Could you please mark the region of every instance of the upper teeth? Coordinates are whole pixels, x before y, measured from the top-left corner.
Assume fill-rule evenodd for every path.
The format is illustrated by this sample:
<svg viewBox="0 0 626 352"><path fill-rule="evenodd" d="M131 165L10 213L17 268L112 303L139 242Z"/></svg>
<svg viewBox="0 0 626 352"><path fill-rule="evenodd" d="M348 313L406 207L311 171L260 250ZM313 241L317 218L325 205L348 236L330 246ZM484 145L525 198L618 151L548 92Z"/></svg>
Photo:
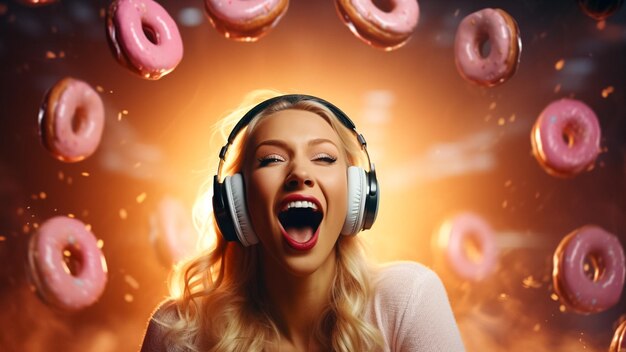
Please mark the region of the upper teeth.
<svg viewBox="0 0 626 352"><path fill-rule="evenodd" d="M292 208L312 208L313 210L317 210L317 207L315 203L308 201L293 201L289 203L282 209L285 210Z"/></svg>

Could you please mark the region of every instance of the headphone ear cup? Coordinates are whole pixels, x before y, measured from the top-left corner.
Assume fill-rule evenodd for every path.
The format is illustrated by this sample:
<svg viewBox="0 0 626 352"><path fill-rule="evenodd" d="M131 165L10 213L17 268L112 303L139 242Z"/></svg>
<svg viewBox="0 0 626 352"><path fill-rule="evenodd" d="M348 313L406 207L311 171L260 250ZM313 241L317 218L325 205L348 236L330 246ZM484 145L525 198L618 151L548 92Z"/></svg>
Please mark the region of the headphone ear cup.
<svg viewBox="0 0 626 352"><path fill-rule="evenodd" d="M372 226L377 216L379 206L380 194L380 189L377 181L376 172L374 164L370 164L370 171L366 173L366 180L367 184L365 198L365 206L363 218L363 224L362 226L363 230L370 229Z"/></svg>
<svg viewBox="0 0 626 352"><path fill-rule="evenodd" d="M226 200L229 204L229 208L231 213L231 218L239 241L245 246L249 246L258 243L258 238L254 232L252 226L247 210L246 204L245 189L242 175L239 173L225 177L224 181L226 196Z"/></svg>
<svg viewBox="0 0 626 352"><path fill-rule="evenodd" d="M342 229L341 234L346 235L356 235L362 228L364 215L365 203L367 188L367 179L365 170L356 166L350 166L347 171L348 194L347 211L345 221Z"/></svg>

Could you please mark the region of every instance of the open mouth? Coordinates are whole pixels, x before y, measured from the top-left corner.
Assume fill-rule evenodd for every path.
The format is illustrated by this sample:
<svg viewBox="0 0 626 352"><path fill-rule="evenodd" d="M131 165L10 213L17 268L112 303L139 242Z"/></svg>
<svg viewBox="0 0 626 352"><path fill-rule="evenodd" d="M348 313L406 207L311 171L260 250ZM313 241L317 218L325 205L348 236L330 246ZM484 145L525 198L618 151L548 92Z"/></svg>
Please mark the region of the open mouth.
<svg viewBox="0 0 626 352"><path fill-rule="evenodd" d="M278 218L282 228L283 234L289 245L295 249L304 250L312 248L316 244L319 227L324 215L318 205L313 202L304 200L299 200L286 203L278 214Z"/></svg>

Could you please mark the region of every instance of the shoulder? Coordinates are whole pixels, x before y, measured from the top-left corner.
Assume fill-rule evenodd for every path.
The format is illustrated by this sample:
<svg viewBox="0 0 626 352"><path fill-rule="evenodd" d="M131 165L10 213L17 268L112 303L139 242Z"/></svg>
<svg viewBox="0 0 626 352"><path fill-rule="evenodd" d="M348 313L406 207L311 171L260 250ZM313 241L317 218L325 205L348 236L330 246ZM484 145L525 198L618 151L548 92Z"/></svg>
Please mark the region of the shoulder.
<svg viewBox="0 0 626 352"><path fill-rule="evenodd" d="M412 291L419 291L423 288L435 285L440 285L441 281L435 272L420 263L407 261L394 262L378 267L374 280L377 293L386 294L392 294L395 292L403 291L409 293Z"/></svg>
<svg viewBox="0 0 626 352"><path fill-rule="evenodd" d="M426 275L435 274L432 270L420 263L411 261L397 261L384 264L378 266L378 273L381 278L393 278L397 279L403 277L410 276L414 276L420 278Z"/></svg>
<svg viewBox="0 0 626 352"><path fill-rule="evenodd" d="M375 271L373 283L374 289L374 310L381 312L379 314L394 315L398 318L403 315L412 306L421 306L423 302L435 299L439 299L447 304L447 295L441 281L435 272L423 265L416 262L403 261L401 262L394 262L379 266Z"/></svg>
<svg viewBox="0 0 626 352"><path fill-rule="evenodd" d="M436 273L428 267L416 262L395 262L379 267L376 272L374 282L374 292L372 306L372 317L381 330L390 349L394 351L463 351L464 349L444 285Z"/></svg>
<svg viewBox="0 0 626 352"><path fill-rule="evenodd" d="M167 346L165 340L166 335L169 330L169 327L179 320L179 318L175 302L171 300L166 300L158 305L150 317L141 348L141 352L158 352L167 350Z"/></svg>
<svg viewBox="0 0 626 352"><path fill-rule="evenodd" d="M151 316L151 321L153 320L159 322L164 325L169 325L175 323L179 318L177 308L175 301L169 299L160 303L153 312Z"/></svg>

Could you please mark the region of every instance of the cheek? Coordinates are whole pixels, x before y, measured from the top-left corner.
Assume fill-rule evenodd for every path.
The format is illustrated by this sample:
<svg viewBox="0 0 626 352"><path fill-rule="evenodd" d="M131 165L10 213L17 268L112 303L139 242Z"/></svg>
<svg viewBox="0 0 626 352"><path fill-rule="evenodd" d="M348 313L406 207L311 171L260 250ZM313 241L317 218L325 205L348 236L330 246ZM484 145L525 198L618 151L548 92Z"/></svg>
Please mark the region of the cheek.
<svg viewBox="0 0 626 352"><path fill-rule="evenodd" d="M267 209L268 188L264 181L262 177L250 177L246 183L246 198L248 210L252 215L253 211L250 210L261 209Z"/></svg>
<svg viewBox="0 0 626 352"><path fill-rule="evenodd" d="M275 188L276 186L271 182L274 178L267 175L262 175L253 173L253 174L247 176L245 185L246 189L246 204L248 212L254 227L259 229L262 232L259 227L265 227L270 218L272 206L273 198L276 192Z"/></svg>
<svg viewBox="0 0 626 352"><path fill-rule="evenodd" d="M326 193L329 205L329 209L334 218L339 219L343 224L347 209L347 178L344 172L340 174L329 175L325 183L327 185L326 189Z"/></svg>

